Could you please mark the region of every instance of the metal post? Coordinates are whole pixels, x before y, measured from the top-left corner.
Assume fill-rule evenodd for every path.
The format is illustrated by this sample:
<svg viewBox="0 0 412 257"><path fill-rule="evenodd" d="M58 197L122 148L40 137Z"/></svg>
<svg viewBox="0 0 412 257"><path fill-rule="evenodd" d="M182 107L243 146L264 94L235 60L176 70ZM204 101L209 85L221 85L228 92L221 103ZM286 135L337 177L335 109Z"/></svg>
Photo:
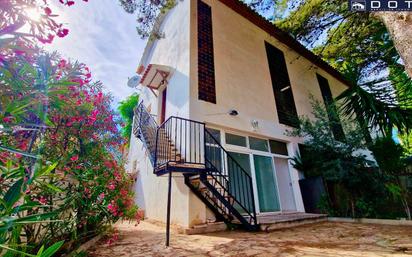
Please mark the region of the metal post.
<svg viewBox="0 0 412 257"><path fill-rule="evenodd" d="M168 247L170 242L170 221L171 203L171 195L172 177L172 172L169 172L169 179L168 194L167 209L167 213L166 230L166 247ZM167 173L167 170L166 171Z"/></svg>

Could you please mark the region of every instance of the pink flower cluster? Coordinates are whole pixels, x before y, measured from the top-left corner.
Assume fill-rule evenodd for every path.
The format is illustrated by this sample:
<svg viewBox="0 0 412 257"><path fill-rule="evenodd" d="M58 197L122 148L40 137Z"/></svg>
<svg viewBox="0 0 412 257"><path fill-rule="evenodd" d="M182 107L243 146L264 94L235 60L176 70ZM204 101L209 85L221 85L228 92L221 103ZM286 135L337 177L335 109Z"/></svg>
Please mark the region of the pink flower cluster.
<svg viewBox="0 0 412 257"><path fill-rule="evenodd" d="M71 0L59 0L60 3L68 6L71 6L75 4L75 1ZM88 2L88 0L83 0L84 2Z"/></svg>
<svg viewBox="0 0 412 257"><path fill-rule="evenodd" d="M116 189L116 183L114 181L110 181L107 187L108 189L112 191Z"/></svg>
<svg viewBox="0 0 412 257"><path fill-rule="evenodd" d="M119 214L119 208L115 202L116 201L112 200L111 203L109 203L107 207L110 213L114 216L122 216L122 215L121 211Z"/></svg>

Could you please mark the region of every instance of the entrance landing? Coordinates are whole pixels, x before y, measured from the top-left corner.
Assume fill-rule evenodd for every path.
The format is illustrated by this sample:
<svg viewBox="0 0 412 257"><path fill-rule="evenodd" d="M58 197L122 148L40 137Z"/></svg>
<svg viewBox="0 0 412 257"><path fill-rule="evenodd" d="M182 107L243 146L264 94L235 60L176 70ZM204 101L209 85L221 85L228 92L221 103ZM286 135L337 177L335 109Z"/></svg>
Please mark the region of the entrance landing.
<svg viewBox="0 0 412 257"><path fill-rule="evenodd" d="M261 214L257 216L257 220L260 225L261 230L267 232L275 230L293 227L301 225L322 222L327 221L327 215L323 214L316 214L297 212L281 212L283 213L271 214Z"/></svg>

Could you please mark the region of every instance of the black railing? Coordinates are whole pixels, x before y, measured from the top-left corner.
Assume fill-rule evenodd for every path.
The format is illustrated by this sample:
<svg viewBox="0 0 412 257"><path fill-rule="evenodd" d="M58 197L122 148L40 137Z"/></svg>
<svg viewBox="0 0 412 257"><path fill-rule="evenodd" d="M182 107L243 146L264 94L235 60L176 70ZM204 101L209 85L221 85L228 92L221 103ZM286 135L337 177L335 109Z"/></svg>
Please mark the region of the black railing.
<svg viewBox="0 0 412 257"><path fill-rule="evenodd" d="M172 116L159 126L156 137L156 148L155 167L160 167L172 162L175 164L179 163L197 165L205 165L204 154L204 134L205 124L203 123L186 119Z"/></svg>
<svg viewBox="0 0 412 257"><path fill-rule="evenodd" d="M149 152L151 161L156 172L164 167L170 166L186 168L190 167L197 171L214 197L209 197L207 201L213 201L213 205L217 208L219 212L227 217L237 217L240 222L246 222L250 225L256 225L257 223L252 182L251 176L221 145L206 128L204 123L173 116L169 118L159 126L151 115L141 102L135 110L135 114L133 132L143 143Z"/></svg>
<svg viewBox="0 0 412 257"><path fill-rule="evenodd" d="M224 196L231 201L234 208L245 217L249 218L249 223L257 224L252 180L251 176L221 145L212 135L212 134L205 129L206 156L205 154L206 164L206 171L209 176L213 177L213 183L217 183L217 187L224 189Z"/></svg>
<svg viewBox="0 0 412 257"><path fill-rule="evenodd" d="M142 102L135 108L134 112L135 116L134 117L133 133L136 137L141 139L146 148L149 152L151 162L154 165L156 157L156 141L155 141L158 128L157 124L155 120L152 116L146 109Z"/></svg>

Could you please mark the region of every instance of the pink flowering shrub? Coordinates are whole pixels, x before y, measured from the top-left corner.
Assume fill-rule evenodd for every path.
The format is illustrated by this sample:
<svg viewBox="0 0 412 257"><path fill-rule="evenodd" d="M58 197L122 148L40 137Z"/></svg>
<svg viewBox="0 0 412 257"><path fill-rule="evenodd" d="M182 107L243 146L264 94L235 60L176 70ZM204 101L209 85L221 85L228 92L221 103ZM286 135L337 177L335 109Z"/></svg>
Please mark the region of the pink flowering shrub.
<svg viewBox="0 0 412 257"><path fill-rule="evenodd" d="M33 256L45 245L52 247L53 251L66 252L85 240L95 235L120 218L129 219L140 219L134 200L133 193L130 189L133 182L123 169L122 154L125 141L119 133L119 118L111 108L112 100L111 96L103 92L103 85L99 82L93 82L91 70L84 64L64 59L55 53L51 54L45 52L37 46L46 43L52 43L54 37L65 37L70 31L57 21L53 11L45 0L0 0L0 36L7 35L7 40L0 41L0 123L2 127L0 131L0 144L14 151L0 151L0 230L0 255L14 256L15 251L25 251ZM40 22L32 22L24 11L28 8L36 8L42 11ZM71 7L76 1L59 0L61 4ZM22 36L20 30L23 26L29 30Z"/></svg>

